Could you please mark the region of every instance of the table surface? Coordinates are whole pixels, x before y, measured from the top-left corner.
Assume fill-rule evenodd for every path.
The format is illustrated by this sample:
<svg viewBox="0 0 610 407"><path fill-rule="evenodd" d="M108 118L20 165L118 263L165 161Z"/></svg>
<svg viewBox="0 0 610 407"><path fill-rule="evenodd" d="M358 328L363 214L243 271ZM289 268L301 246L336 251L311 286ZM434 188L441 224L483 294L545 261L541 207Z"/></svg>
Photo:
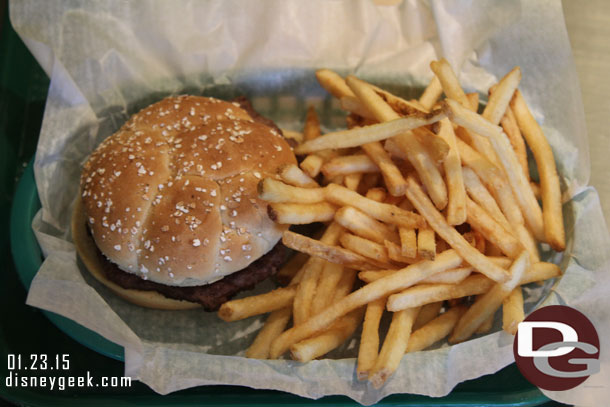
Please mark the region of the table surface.
<svg viewBox="0 0 610 407"><path fill-rule="evenodd" d="M591 171L590 184L598 190L607 226L610 219L610 161L607 156L610 151L610 126L605 122L610 114L610 46L610 1L604 0L562 0L566 23L582 93L590 149Z"/></svg>

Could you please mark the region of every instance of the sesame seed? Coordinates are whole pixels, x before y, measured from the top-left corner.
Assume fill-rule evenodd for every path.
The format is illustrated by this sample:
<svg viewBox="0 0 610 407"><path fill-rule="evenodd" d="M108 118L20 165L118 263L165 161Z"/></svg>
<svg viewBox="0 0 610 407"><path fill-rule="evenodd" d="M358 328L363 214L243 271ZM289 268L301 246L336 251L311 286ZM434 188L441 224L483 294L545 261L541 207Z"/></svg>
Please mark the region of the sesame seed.
<svg viewBox="0 0 610 407"><path fill-rule="evenodd" d="M192 245L195 247L197 247L201 245L201 243L199 239L195 239L192 241Z"/></svg>
<svg viewBox="0 0 610 407"><path fill-rule="evenodd" d="M120 251L121 249L121 245L119 244L115 245L114 244L114 248L116 251Z"/></svg>

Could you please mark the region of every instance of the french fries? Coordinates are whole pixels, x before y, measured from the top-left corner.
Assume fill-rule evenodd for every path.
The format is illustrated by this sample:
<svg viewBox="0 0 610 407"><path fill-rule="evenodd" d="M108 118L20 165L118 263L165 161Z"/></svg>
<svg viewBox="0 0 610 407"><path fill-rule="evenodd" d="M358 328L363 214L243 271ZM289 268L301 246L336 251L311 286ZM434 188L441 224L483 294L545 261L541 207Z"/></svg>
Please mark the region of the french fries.
<svg viewBox="0 0 610 407"><path fill-rule="evenodd" d="M421 351L443 340L453 344L492 330L501 310L503 330L513 335L524 316L524 291L521 286L561 276L556 264L541 262L537 242L546 242L559 251L565 247L559 183L552 151L517 88L522 74L517 66L490 89L486 107L479 110L479 93L464 93L451 66L444 59L430 63L434 76L419 100L407 100L352 75L345 79L329 69L315 72L321 86L330 92L348 113L347 129L321 135L320 124L314 108L308 110L305 127L294 153L304 156L299 166L287 164L273 177L264 178L258 185L259 198L267 202L268 216L277 223L289 225L330 222L320 240L290 231L283 232L282 243L300 253L277 274L290 285L267 293L226 302L219 311L219 316L228 322L269 312L266 322L245 355L256 358L278 358L289 351L292 358L304 363L325 355L355 335L362 323L356 368L357 380L366 380L379 389L398 367L404 353ZM534 154L541 181L539 186L530 184L526 142ZM381 322L384 317L392 318L387 332ZM542 209L537 201L536 189L540 190Z"/></svg>

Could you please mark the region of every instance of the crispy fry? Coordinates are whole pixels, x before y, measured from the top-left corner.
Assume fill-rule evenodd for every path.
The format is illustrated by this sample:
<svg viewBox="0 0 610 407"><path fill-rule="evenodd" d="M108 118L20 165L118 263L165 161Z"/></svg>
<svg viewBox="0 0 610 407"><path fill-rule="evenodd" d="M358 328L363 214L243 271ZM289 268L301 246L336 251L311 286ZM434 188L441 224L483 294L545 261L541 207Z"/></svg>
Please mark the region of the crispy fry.
<svg viewBox="0 0 610 407"><path fill-rule="evenodd" d="M378 264L374 259L369 259L337 246L327 244L290 231L285 231L283 237L282 242L288 247L301 252L306 253L312 256L318 257L330 262L340 264L357 269L367 270L386 267L386 264Z"/></svg>
<svg viewBox="0 0 610 407"><path fill-rule="evenodd" d="M462 162L473 170L492 194L509 222L514 225L519 224L523 224L524 220L511 188L507 183L503 181L503 176L500 170L490 162L460 139L456 140Z"/></svg>
<svg viewBox="0 0 610 407"><path fill-rule="evenodd" d="M430 67L438 79L444 92L447 97L456 101L466 108L470 109L471 105L459 82L455 73L449 63L443 58L438 61L433 61L430 63Z"/></svg>
<svg viewBox="0 0 610 407"><path fill-rule="evenodd" d="M295 140L298 144L302 143L303 141L303 133L298 131L291 130L285 129L281 129L282 131L283 136L287 139Z"/></svg>
<svg viewBox="0 0 610 407"><path fill-rule="evenodd" d="M221 306L218 312L218 316L225 321L229 322L239 320L280 309L290 305L293 301L296 291L296 286L289 286L276 289L267 293L226 302Z"/></svg>
<svg viewBox="0 0 610 407"><path fill-rule="evenodd" d="M413 130L413 132L420 143L424 146L434 163L438 165L442 165L446 159L450 149L450 147L447 141L424 126Z"/></svg>
<svg viewBox="0 0 610 407"><path fill-rule="evenodd" d="M446 100L446 112L454 122L488 138L497 154L504 169L508 180L526 221L534 236L539 240L544 240L544 233L542 215L541 209L520 166L508 139L500 127L494 125L484 119L480 116L462 107L457 103L451 100Z"/></svg>
<svg viewBox="0 0 610 407"><path fill-rule="evenodd" d="M410 337L406 352L415 352L423 350L449 335L460 318L466 311L466 306L460 305L451 308L447 311L413 332Z"/></svg>
<svg viewBox="0 0 610 407"><path fill-rule="evenodd" d="M361 336L357 361L357 378L362 381L367 379L370 371L374 366L378 356L380 339L379 336L379 324L385 307L386 299L381 298L368 304L367 304Z"/></svg>
<svg viewBox="0 0 610 407"><path fill-rule="evenodd" d="M301 169L310 177L315 178L319 174L324 163L324 159L320 155L314 154L310 154L299 164Z"/></svg>
<svg viewBox="0 0 610 407"><path fill-rule="evenodd" d="M354 283L356 280L357 273L354 269L344 268L341 278L337 284L335 292L332 298L332 302L336 302L340 300L349 294L353 289Z"/></svg>
<svg viewBox="0 0 610 407"><path fill-rule="evenodd" d="M348 206L344 206L335 213L335 221L355 234L378 243L382 243L386 240L395 241L399 241L397 234L389 227L355 208Z"/></svg>
<svg viewBox="0 0 610 407"><path fill-rule="evenodd" d="M457 284L421 284L403 291L397 294L392 295L388 298L387 309L393 311L411 307L423 305L431 302L447 300L485 293L491 289L494 284L493 281L480 274L476 273ZM525 274L519 283L522 285L537 281L541 281L556 277L560 275L560 270L558 266L552 263L540 262L533 265Z"/></svg>
<svg viewBox="0 0 610 407"><path fill-rule="evenodd" d="M342 265L326 262L323 269L322 273L319 278L315 293L315 297L312 302L310 312L312 316L318 313L328 305L332 300L337 286L343 274L344 269Z"/></svg>
<svg viewBox="0 0 610 407"><path fill-rule="evenodd" d="M276 358L283 354L290 346L324 329L329 326L340 317L364 305L398 291L404 290L430 275L458 266L463 261L455 250L449 250L438 255L434 261L424 261L408 266L396 273L373 282L353 292L339 301L334 303L318 314L312 317L305 323L295 326L282 334L273 342L270 353L272 358Z"/></svg>
<svg viewBox="0 0 610 407"><path fill-rule="evenodd" d="M305 142L294 149L295 154L300 155L328 149L336 149L354 147L360 146L367 143L384 140L418 127L434 123L445 117L445 114L439 111L433 111L428 114L422 114L399 118L385 123L381 123L359 128L329 133L310 141Z"/></svg>
<svg viewBox="0 0 610 407"><path fill-rule="evenodd" d="M449 338L449 343L457 343L467 340L484 321L492 315L499 308L503 301L519 284L522 276L530 266L529 255L526 251L523 251L512 264L510 270L510 279L503 283L498 283L494 285L492 289L475 302L461 318Z"/></svg>
<svg viewBox="0 0 610 407"><path fill-rule="evenodd" d="M310 188L314 188L319 187L316 181L300 169L297 165L293 164L288 164L282 166L278 168L278 174L283 181L287 184L297 187Z"/></svg>
<svg viewBox="0 0 610 407"><path fill-rule="evenodd" d="M475 111L475 113L478 109L479 103L479 94L477 93L469 93L465 95L467 97L469 101L471 106L471 110Z"/></svg>
<svg viewBox="0 0 610 407"><path fill-rule="evenodd" d="M273 203L268 205L268 215L270 219L279 224L307 224L315 222L325 222L333 220L337 207L327 202L319 202L317 203L309 204L287 203Z"/></svg>
<svg viewBox="0 0 610 407"><path fill-rule="evenodd" d="M479 205L498 223L508 232L512 234L512 227L498 206L494 198L482 183L480 179L472 169L468 167L462 167L462 173L467 192L471 199Z"/></svg>
<svg viewBox="0 0 610 407"><path fill-rule="evenodd" d="M403 256L402 253L402 248L397 244L388 240L384 240L384 244L387 250L388 256L392 261L399 263L408 264L412 264L417 262L421 260L420 258L416 257L412 258Z"/></svg>
<svg viewBox="0 0 610 407"><path fill-rule="evenodd" d="M565 234L563 220L560 186L552 150L541 128L532 115L520 91L518 89L510 103L523 135L534 156L540 176L540 182L544 222L544 240L556 250L562 252L565 248Z"/></svg>
<svg viewBox="0 0 610 407"><path fill-rule="evenodd" d="M417 317L413 325L413 331L418 329L432 320L437 317L441 310L443 306L443 301L427 304L421 307Z"/></svg>
<svg viewBox="0 0 610 407"><path fill-rule="evenodd" d="M434 260L436 253L436 247L435 234L433 229L427 228L419 228L417 236L417 242L418 256L423 259Z"/></svg>
<svg viewBox="0 0 610 407"><path fill-rule="evenodd" d="M320 131L320 124L318 116L313 106L309 106L306 115L304 128L303 133L304 141L312 140L320 136L321 132Z"/></svg>
<svg viewBox="0 0 610 407"><path fill-rule="evenodd" d="M259 198L268 202L281 203L291 202L304 204L311 203L317 203L325 201L325 193L323 188L304 188L292 186L271 178L265 178L258 183L258 192Z"/></svg>
<svg viewBox="0 0 610 407"><path fill-rule="evenodd" d="M259 332L251 345L246 351L245 355L249 358L262 359L267 359L269 356L269 351L272 341L280 335L284 330L291 318L292 312L292 307L289 306L284 308L274 311L267 317L263 327Z"/></svg>
<svg viewBox="0 0 610 407"><path fill-rule="evenodd" d="M382 245L373 241L348 233L344 233L340 240L342 246L347 249L353 252L361 255L365 257L370 258L386 263L391 263L387 253L387 249Z"/></svg>
<svg viewBox="0 0 610 407"><path fill-rule="evenodd" d="M440 236L453 248L459 251L460 255L477 270L496 281L505 281L508 277L506 270L497 266L474 248L452 227L447 224L443 216L439 213L414 179L410 175L407 179L407 197L425 219L433 230Z"/></svg>
<svg viewBox="0 0 610 407"><path fill-rule="evenodd" d="M344 96L340 98L341 108L354 114L366 119L371 120L375 120L374 116L365 108L357 97L353 96Z"/></svg>
<svg viewBox="0 0 610 407"><path fill-rule="evenodd" d="M328 177L332 177L338 175L345 175L357 173L364 173L379 172L379 166L365 154L357 154L355 155L341 156L333 158L324 164L321 170L324 175Z"/></svg>
<svg viewBox="0 0 610 407"><path fill-rule="evenodd" d="M457 284L465 280L472 272L474 268L467 266L465 267L460 267L442 272L431 276L421 281L422 284Z"/></svg>
<svg viewBox="0 0 610 407"><path fill-rule="evenodd" d="M502 305L503 321L503 330L510 334L515 335L517 331L518 324L525 318L523 305L523 299L522 288L519 286L512 291L509 296L505 298Z"/></svg>
<svg viewBox="0 0 610 407"><path fill-rule="evenodd" d="M345 187L353 191L356 191L362 179L363 175L363 173L356 173L352 174L349 174L344 176L344 183Z"/></svg>
<svg viewBox="0 0 610 407"><path fill-rule="evenodd" d="M364 308L359 308L345 316L342 320L338 321L328 330L318 335L292 345L290 349L292 357L296 360L302 362L308 362L327 353L336 348L346 341L354 332L362 320Z"/></svg>
<svg viewBox="0 0 610 407"><path fill-rule="evenodd" d="M493 124L499 124L506 111L510 101L521 79L521 72L519 66L513 68L510 72L503 77L494 88L493 92L491 92L486 106L482 114L483 117Z"/></svg>
<svg viewBox="0 0 610 407"><path fill-rule="evenodd" d="M307 319L311 314L311 306L318 280L326 264L322 259L315 257L311 257L303 267L303 276L296 289L293 301L293 311L292 311L294 323L297 324L301 323Z"/></svg>
<svg viewBox="0 0 610 407"><path fill-rule="evenodd" d="M511 107L509 105L504 116L499 123L508 137L512 147L525 174L527 179L530 180L529 163L528 164L527 152L524 139L522 135ZM539 195L535 196L538 200Z"/></svg>
<svg viewBox="0 0 610 407"><path fill-rule="evenodd" d="M411 229L402 227L399 227L399 235L401 243L401 252L402 256L410 258L417 258L417 239L415 229Z"/></svg>
<svg viewBox="0 0 610 407"><path fill-rule="evenodd" d="M326 200L334 204L341 206L351 206L382 222L410 228L415 228L425 226L425 221L421 216L412 212L401 209L396 206L378 202L368 199L357 193L340 186L331 184L326 187L325 192Z"/></svg>
<svg viewBox="0 0 610 407"><path fill-rule="evenodd" d="M394 371L396 370L406 350L413 325L420 308L413 308L400 311L394 313L391 324L375 364L369 375L369 380L376 389L380 388Z"/></svg>
<svg viewBox="0 0 610 407"><path fill-rule="evenodd" d="M495 313L492 313L488 318L479 325L475 331L475 334L485 334L490 332L493 326L494 321L495 317ZM480 299L483 295L481 294L476 297L476 299Z"/></svg>
<svg viewBox="0 0 610 407"><path fill-rule="evenodd" d="M437 76L433 76L431 80L426 88L420 97L419 102L426 110L430 110L434 104L438 101L443 92L443 89L439 80Z"/></svg>
<svg viewBox="0 0 610 407"><path fill-rule="evenodd" d="M322 87L335 97L339 99L343 97L348 96L354 97L355 95L353 93L345 83L344 79L334 71L327 69L318 69L315 74L318 81Z"/></svg>
<svg viewBox="0 0 610 407"><path fill-rule="evenodd" d="M374 201L379 202L384 202L385 199L387 195L385 188L377 187L376 188L372 188L368 190L365 197Z"/></svg>
<svg viewBox="0 0 610 407"><path fill-rule="evenodd" d="M384 179L387 188L391 195L396 196L403 196L406 187L406 183L400 171L392 161L388 153L387 153L379 142L373 142L362 145L362 148L372 161L374 161L376 165L380 170Z"/></svg>
<svg viewBox="0 0 610 407"><path fill-rule="evenodd" d="M466 201L468 218L468 222L472 228L480 233L489 241L501 249L503 253L514 259L524 248L522 244L511 234L507 231L498 223L482 208L468 197Z"/></svg>
<svg viewBox="0 0 610 407"><path fill-rule="evenodd" d="M466 192L462 175L461 161L452 124L447 118L440 121L440 127L438 135L449 145L450 149L446 158L443 163L448 191L447 222L451 225L460 225L466 221Z"/></svg>

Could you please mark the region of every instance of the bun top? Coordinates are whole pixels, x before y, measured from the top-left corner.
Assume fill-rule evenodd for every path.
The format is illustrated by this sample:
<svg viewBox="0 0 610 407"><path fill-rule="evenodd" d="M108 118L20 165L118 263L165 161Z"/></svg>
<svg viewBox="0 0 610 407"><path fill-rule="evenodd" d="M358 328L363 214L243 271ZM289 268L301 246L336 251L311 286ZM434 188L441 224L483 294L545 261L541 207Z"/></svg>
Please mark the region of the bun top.
<svg viewBox="0 0 610 407"><path fill-rule="evenodd" d="M206 97L181 96L167 98L144 109L135 115L116 133L107 139L93 152L84 166L80 184L82 201L90 230L98 248L111 261L123 270L165 285L190 286L207 284L244 268L270 250L280 239L285 227L276 224L268 218L265 203L257 197L257 184L263 177L274 176L279 165L297 162L290 147L278 131L255 121L237 104Z"/></svg>

